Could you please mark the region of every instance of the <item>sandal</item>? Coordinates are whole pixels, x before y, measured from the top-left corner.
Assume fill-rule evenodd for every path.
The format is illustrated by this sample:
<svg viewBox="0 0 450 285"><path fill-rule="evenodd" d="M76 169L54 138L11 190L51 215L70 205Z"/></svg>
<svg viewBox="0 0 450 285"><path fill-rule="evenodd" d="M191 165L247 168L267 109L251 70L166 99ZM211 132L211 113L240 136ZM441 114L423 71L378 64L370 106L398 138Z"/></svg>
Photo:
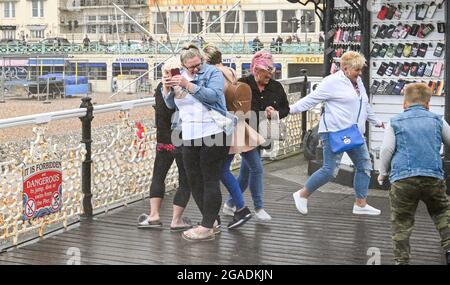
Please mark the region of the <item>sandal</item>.
<svg viewBox="0 0 450 285"><path fill-rule="evenodd" d="M193 228L193 229L183 232L182 235L183 239L187 240L188 241L210 241L215 239L215 235L214 232L210 233L199 233L194 230L198 228Z"/></svg>
<svg viewBox="0 0 450 285"><path fill-rule="evenodd" d="M150 221L148 219L148 215L146 214L141 214L138 219L138 223L137 227L141 229L146 228L157 228L162 229L163 225L161 221L160 220Z"/></svg>
<svg viewBox="0 0 450 285"><path fill-rule="evenodd" d="M170 228L171 232L176 232L185 231L191 229L193 227L192 223L190 219L186 217L184 217L182 218L183 226L171 227Z"/></svg>

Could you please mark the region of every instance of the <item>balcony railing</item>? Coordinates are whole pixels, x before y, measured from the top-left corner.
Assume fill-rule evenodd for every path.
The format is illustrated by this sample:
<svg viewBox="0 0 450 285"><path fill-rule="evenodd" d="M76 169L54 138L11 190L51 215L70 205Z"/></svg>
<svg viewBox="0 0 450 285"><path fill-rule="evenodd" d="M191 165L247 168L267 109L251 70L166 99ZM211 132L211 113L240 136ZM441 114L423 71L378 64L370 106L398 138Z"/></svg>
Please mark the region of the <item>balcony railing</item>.
<svg viewBox="0 0 450 285"><path fill-rule="evenodd" d="M129 43L126 42L117 44L91 43L88 47L81 44L50 45L38 43L32 44L0 45L0 56L4 55L33 54L172 54L169 44L162 45L154 42L152 43L147 42L139 43L133 41ZM218 43L216 44L223 54L252 54L261 49L265 49L270 50L274 53L283 54L323 54L323 43L301 43L285 44L279 47L271 46L268 43L262 46L254 47L248 43ZM183 47L183 42L177 45ZM177 47L176 42L172 46Z"/></svg>

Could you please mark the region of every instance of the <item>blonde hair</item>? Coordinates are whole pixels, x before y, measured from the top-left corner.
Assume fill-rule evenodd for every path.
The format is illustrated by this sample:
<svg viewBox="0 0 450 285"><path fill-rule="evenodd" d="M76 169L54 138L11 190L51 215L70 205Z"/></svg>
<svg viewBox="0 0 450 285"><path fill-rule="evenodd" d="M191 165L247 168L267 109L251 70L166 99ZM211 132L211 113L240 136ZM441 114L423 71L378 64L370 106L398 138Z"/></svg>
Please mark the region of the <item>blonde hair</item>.
<svg viewBox="0 0 450 285"><path fill-rule="evenodd" d="M423 83L411 83L406 86L404 90L404 101L410 104L427 104L430 100L432 95L432 91L431 88L429 88L427 84Z"/></svg>
<svg viewBox="0 0 450 285"><path fill-rule="evenodd" d="M360 53L353 51L347 51L349 52L345 52L341 58L341 66L343 67L347 67L351 69L362 69L365 65L366 67L366 60L364 56Z"/></svg>
<svg viewBox="0 0 450 285"><path fill-rule="evenodd" d="M216 46L212 45L207 45L203 50L205 57L206 62L213 65L222 63L222 54L220 50Z"/></svg>
<svg viewBox="0 0 450 285"><path fill-rule="evenodd" d="M163 72L168 71L175 68L181 68L182 65L181 64L180 58L176 56L174 56L166 60L161 68L161 69Z"/></svg>
<svg viewBox="0 0 450 285"><path fill-rule="evenodd" d="M203 55L200 49L196 46L191 44L192 45L185 46L180 52L180 59L183 64L188 60L195 57L199 57L202 61L203 63Z"/></svg>

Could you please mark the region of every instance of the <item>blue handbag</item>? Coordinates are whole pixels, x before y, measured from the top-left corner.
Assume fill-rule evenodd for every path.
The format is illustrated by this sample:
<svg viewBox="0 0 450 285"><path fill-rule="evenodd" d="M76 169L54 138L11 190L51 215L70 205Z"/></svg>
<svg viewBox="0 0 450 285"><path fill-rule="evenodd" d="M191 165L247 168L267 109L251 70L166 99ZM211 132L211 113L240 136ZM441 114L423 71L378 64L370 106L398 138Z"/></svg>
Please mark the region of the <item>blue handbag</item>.
<svg viewBox="0 0 450 285"><path fill-rule="evenodd" d="M329 132L329 141L332 153L339 153L348 151L357 148L361 146L365 143L364 139L359 129L357 123L349 127L338 131L333 132ZM358 122L361 110L362 102L362 97L360 101L360 106L358 114L357 121ZM324 114L324 125L328 133L328 129L325 118L325 111Z"/></svg>

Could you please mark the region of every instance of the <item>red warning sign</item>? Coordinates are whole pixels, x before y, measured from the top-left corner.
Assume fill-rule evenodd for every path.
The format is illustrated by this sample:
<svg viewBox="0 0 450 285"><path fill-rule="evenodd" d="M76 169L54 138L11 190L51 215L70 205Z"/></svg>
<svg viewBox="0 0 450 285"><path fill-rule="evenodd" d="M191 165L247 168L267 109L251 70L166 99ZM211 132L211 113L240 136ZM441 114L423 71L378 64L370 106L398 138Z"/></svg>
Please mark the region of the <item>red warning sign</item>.
<svg viewBox="0 0 450 285"><path fill-rule="evenodd" d="M40 217L57 212L62 208L62 174L61 161L49 161L41 163L26 166L23 170L23 192L24 220Z"/></svg>

